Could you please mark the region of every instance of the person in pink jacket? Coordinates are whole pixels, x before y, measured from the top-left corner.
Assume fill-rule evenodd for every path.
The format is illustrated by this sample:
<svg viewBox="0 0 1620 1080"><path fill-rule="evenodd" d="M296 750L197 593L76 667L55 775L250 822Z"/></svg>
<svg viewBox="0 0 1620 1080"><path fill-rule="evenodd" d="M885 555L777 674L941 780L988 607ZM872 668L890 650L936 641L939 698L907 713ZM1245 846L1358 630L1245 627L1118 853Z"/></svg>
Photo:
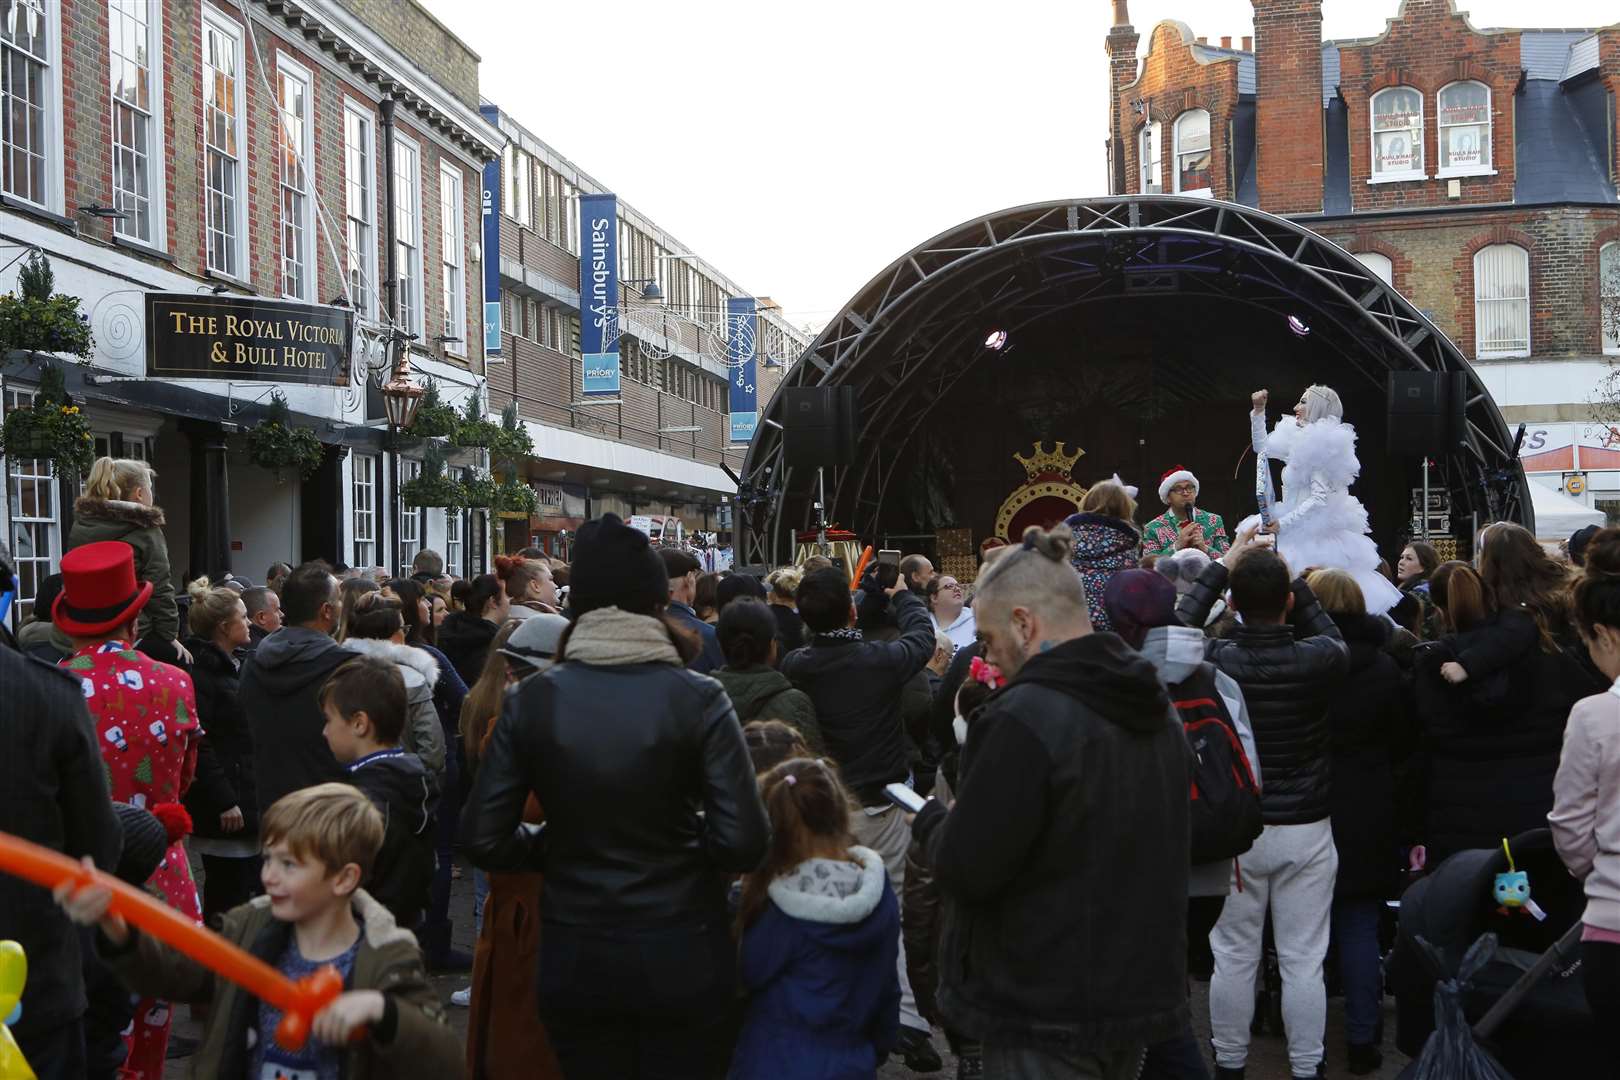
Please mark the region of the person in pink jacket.
<svg viewBox="0 0 1620 1080"><path fill-rule="evenodd" d="M1583 880L1587 904L1583 916L1582 950L1584 986L1598 1032L1606 1032L1612 1048L1620 1051L1620 528L1607 528L1589 542L1584 575L1574 587L1575 613L1594 664L1615 684L1606 692L1581 699L1570 712L1554 788L1554 806L1548 817L1556 848L1570 873Z"/></svg>

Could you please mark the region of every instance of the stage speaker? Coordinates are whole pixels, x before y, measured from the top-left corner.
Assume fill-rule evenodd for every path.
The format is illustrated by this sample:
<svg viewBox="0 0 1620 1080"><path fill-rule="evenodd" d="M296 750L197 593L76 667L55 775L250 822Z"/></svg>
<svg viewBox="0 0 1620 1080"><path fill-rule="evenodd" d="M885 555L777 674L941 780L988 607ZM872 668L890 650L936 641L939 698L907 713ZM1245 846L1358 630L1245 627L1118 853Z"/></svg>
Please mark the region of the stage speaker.
<svg viewBox="0 0 1620 1080"><path fill-rule="evenodd" d="M1395 456L1436 456L1448 453L1463 442L1466 432L1467 377L1464 373L1420 372L1391 372L1388 377L1387 452Z"/></svg>
<svg viewBox="0 0 1620 1080"><path fill-rule="evenodd" d="M858 418L854 388L849 386L832 387L789 387L784 390L781 416L784 456L786 465L809 468L846 466L854 463Z"/></svg>

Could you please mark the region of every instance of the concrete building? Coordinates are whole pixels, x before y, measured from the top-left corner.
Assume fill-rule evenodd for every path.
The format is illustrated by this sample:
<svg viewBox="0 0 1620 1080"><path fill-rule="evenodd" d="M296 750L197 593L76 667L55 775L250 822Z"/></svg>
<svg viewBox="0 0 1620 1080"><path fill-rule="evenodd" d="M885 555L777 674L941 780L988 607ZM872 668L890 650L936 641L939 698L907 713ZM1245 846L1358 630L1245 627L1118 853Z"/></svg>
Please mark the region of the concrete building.
<svg viewBox="0 0 1620 1080"><path fill-rule="evenodd" d="M621 284L619 353L623 383L612 404L586 403L581 384L579 197L609 190L494 104L484 110L504 138L499 198L502 358L489 360L489 406L493 413L515 400L536 444L524 477L540 492L541 509L533 521L507 521L503 539L508 550L532 543L558 554L582 521L603 512L678 517L689 532L729 533L726 497L737 489L723 467L740 468L743 450L729 440L728 414L727 299L752 295L633 206L618 200L618 276ZM784 319L778 304L759 298L756 383L761 407L810 339Z"/></svg>
<svg viewBox="0 0 1620 1080"><path fill-rule="evenodd" d="M1109 175L1112 192L1164 192L1225 199L1290 217L1345 247L1415 304L1470 357L1510 423L1528 424L1523 461L1534 477L1620 519L1620 435L1595 404L1620 340L1600 316L1603 298L1620 290L1620 108L1620 26L1564 29L1476 29L1451 0L1402 0L1381 35L1360 40L1322 40L1320 0L1254 0L1254 36L1211 44L1180 21L1153 27L1144 56L1124 0L1114 0L1114 26L1106 38L1110 77Z"/></svg>
<svg viewBox="0 0 1620 1080"><path fill-rule="evenodd" d="M451 402L480 391L481 378L479 227L482 167L500 153L501 135L478 114L478 57L412 0L14 0L0 7L0 42L8 86L0 212L0 290L11 290L23 255L36 248L51 259L58 291L81 298L97 341L88 366L65 364L69 390L92 422L98 451L154 462L175 574L236 572L258 582L272 561L323 557L337 563L392 565L425 544L447 553L458 571L482 565L484 532L476 515L411 510L396 530L379 384L391 337L405 340L416 373L434 376ZM167 294L173 310L201 307L243 320L267 310L355 324L349 370L311 381L269 365L200 363L180 376L153 374L174 344L147 323L153 294ZM6 460L5 535L21 565L21 611L61 556L76 493L43 462ZM273 394L283 394L297 423L315 431L327 450L313 477L278 476L246 459L241 433L262 418ZM7 410L28 403L39 379L39 358L13 354L0 361L0 396Z"/></svg>

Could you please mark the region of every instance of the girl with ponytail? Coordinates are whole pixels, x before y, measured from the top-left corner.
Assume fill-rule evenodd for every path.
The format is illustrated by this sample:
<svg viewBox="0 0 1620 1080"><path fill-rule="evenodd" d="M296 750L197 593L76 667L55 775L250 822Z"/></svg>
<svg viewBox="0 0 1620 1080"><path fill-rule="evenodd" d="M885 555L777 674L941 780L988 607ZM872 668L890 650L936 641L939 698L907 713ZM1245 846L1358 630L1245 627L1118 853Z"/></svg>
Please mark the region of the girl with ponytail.
<svg viewBox="0 0 1620 1080"><path fill-rule="evenodd" d="M1569 716L1554 786L1554 804L1548 819L1556 846L1570 873L1583 880L1588 903L1583 916L1582 969L1585 991L1597 1030L1613 1052L1620 1051L1620 843L1620 716L1620 608L1620 529L1606 528L1589 541L1584 575L1574 586L1573 614L1594 664L1612 684L1609 690L1577 701Z"/></svg>
<svg viewBox="0 0 1620 1080"><path fill-rule="evenodd" d="M771 822L772 843L763 866L745 877L738 919L741 978L751 997L729 1076L734 1080L793 1080L840 1076L872 1076L897 1039L900 992L896 965L900 909L878 853L852 843L849 796L826 761L797 757L783 762L761 777L761 790Z"/></svg>

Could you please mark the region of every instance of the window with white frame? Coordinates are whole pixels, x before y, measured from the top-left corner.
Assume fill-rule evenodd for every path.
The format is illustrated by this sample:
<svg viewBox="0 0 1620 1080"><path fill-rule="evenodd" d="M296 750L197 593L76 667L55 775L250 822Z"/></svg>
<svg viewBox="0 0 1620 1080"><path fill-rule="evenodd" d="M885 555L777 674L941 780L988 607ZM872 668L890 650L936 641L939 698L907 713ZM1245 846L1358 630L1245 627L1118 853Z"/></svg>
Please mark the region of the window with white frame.
<svg viewBox="0 0 1620 1080"><path fill-rule="evenodd" d="M370 113L349 104L344 107L344 123L345 244L351 302L360 317L375 318L376 295L371 283L376 280L375 211L375 152L373 119Z"/></svg>
<svg viewBox="0 0 1620 1080"><path fill-rule="evenodd" d="M352 529L354 548L353 566L358 568L376 565L378 545L377 518L378 455L355 454L352 458Z"/></svg>
<svg viewBox="0 0 1620 1080"><path fill-rule="evenodd" d="M10 547L16 569L16 619L18 623L30 612L41 582L57 569L61 553L61 538L57 483L50 459L27 459L11 455L4 460L11 511ZM9 410L31 406L34 394L31 390L9 387L5 390L0 416Z"/></svg>
<svg viewBox="0 0 1620 1080"><path fill-rule="evenodd" d="M563 195L565 219L564 238L565 249L575 256L579 255L580 248L579 209L579 189L575 185L565 182Z"/></svg>
<svg viewBox="0 0 1620 1080"><path fill-rule="evenodd" d="M1423 179L1423 96L1417 89L1402 86L1384 89L1373 96L1371 103L1372 180Z"/></svg>
<svg viewBox="0 0 1620 1080"><path fill-rule="evenodd" d="M1182 194L1210 195L1212 188L1212 161L1210 115L1205 109L1193 109L1183 113L1176 120L1174 129L1176 162L1175 191Z"/></svg>
<svg viewBox="0 0 1620 1080"><path fill-rule="evenodd" d="M1392 260L1387 256L1374 252L1358 252L1353 256L1386 284L1393 285L1393 267Z"/></svg>
<svg viewBox="0 0 1620 1080"><path fill-rule="evenodd" d="M400 324L406 331L425 336L423 319L420 150L415 142L398 134L394 150L395 166L395 224Z"/></svg>
<svg viewBox="0 0 1620 1080"><path fill-rule="evenodd" d="M422 546L422 542L425 508L418 506L403 506L400 511L399 564L401 568L408 567ZM421 476L421 461L400 459L399 464L400 471L398 481L401 486Z"/></svg>
<svg viewBox="0 0 1620 1080"><path fill-rule="evenodd" d="M1603 352L1609 355L1620 355L1620 240L1605 245L1601 250L1599 262L1600 272L1600 318Z"/></svg>
<svg viewBox="0 0 1620 1080"><path fill-rule="evenodd" d="M10 0L0 12L0 134L3 138L3 188L6 194L43 207L53 202L51 166L60 153L54 148L60 105L59 73L52 70L52 56L60 44L53 39L60 26L53 25L52 15L60 10L49 0Z"/></svg>
<svg viewBox="0 0 1620 1080"><path fill-rule="evenodd" d="M461 171L447 162L441 162L439 191L441 232L441 272L443 327L447 351L465 356L465 292L463 182Z"/></svg>
<svg viewBox="0 0 1620 1080"><path fill-rule="evenodd" d="M1161 122L1155 121L1144 125L1139 136L1140 189L1141 194L1155 194L1162 193L1162 127Z"/></svg>
<svg viewBox="0 0 1620 1080"><path fill-rule="evenodd" d="M116 235L162 247L163 198L153 199L153 190L162 190L153 175L164 154L152 154L155 146L161 146L161 45L161 7L145 0L109 0L109 30L113 189L113 207L126 215L114 221Z"/></svg>
<svg viewBox="0 0 1620 1080"><path fill-rule="evenodd" d="M1491 147L1492 119L1490 90L1485 84L1474 81L1455 82L1441 89L1437 97L1438 138L1440 175L1488 172L1491 168Z"/></svg>
<svg viewBox="0 0 1620 1080"><path fill-rule="evenodd" d="M532 198L531 194L532 166L530 157L508 142L503 152L503 208L506 214L516 220L519 225L527 227L532 223Z"/></svg>
<svg viewBox="0 0 1620 1080"><path fill-rule="evenodd" d="M1474 257L1476 359L1530 356L1529 254L1525 249L1513 244L1497 244L1482 248Z"/></svg>
<svg viewBox="0 0 1620 1080"><path fill-rule="evenodd" d="M460 509L452 507L445 509L445 567L448 574L459 577L463 575L461 528L462 522Z"/></svg>
<svg viewBox="0 0 1620 1080"><path fill-rule="evenodd" d="M203 8L203 73L207 265L210 270L237 278L245 278L243 176L243 119L241 78L243 38L240 25L209 8Z"/></svg>
<svg viewBox="0 0 1620 1080"><path fill-rule="evenodd" d="M311 112L313 108L310 73L284 56L278 58L277 78L280 111L279 156L281 203L281 284L283 297L312 302L314 298L314 262L312 248L314 237L313 207L308 166L313 157Z"/></svg>

